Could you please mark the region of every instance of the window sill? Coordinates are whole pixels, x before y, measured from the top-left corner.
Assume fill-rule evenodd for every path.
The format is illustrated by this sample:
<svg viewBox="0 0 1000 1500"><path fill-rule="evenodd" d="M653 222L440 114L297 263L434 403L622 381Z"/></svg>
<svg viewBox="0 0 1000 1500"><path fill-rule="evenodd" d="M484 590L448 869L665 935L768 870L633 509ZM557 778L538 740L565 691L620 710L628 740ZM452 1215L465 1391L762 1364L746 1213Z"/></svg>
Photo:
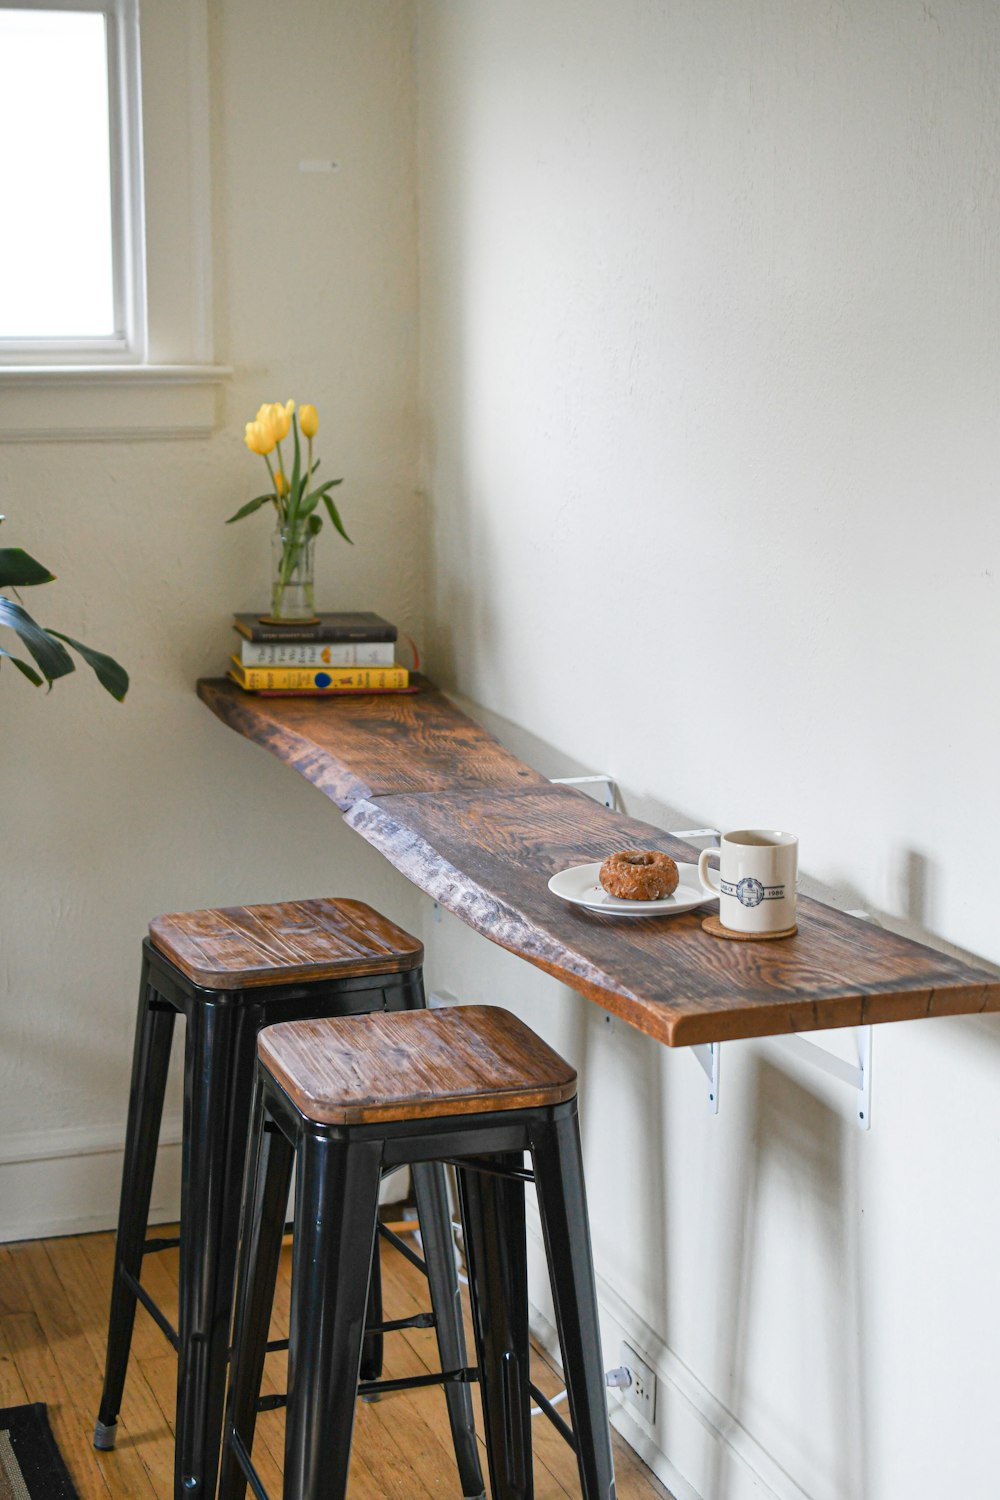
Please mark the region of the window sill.
<svg viewBox="0 0 1000 1500"><path fill-rule="evenodd" d="M0 366L0 442L107 441L208 437L216 427L218 388L233 374L226 366L186 364L182 365L57 366L53 365Z"/></svg>

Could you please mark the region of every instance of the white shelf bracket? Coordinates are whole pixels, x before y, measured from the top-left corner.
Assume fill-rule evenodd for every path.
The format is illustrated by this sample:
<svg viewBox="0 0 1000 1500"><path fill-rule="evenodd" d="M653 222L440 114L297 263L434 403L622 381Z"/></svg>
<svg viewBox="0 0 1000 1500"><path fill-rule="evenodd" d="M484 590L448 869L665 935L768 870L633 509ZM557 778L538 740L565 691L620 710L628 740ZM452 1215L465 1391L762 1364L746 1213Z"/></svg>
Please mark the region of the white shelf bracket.
<svg viewBox="0 0 1000 1500"><path fill-rule="evenodd" d="M597 797L608 809L614 810L616 803L617 786L613 777L607 773L559 778L551 778L551 784L573 786L586 788L592 786L604 788L603 796Z"/></svg>
<svg viewBox="0 0 1000 1500"><path fill-rule="evenodd" d="M719 1114L720 1065L721 1061L721 1042L692 1045L691 1050L706 1076L708 1084L708 1105L710 1114Z"/></svg>
<svg viewBox="0 0 1000 1500"><path fill-rule="evenodd" d="M853 1064L835 1055L811 1040L794 1034L774 1037L787 1050L793 1052L803 1060L845 1083L856 1091L855 1117L860 1130L869 1130L871 1121L871 1083L872 1029L871 1024L853 1028L857 1052L857 1063Z"/></svg>
<svg viewBox="0 0 1000 1500"><path fill-rule="evenodd" d="M856 1091L855 1116L859 1129L870 1130L871 1117L872 1025L852 1028L857 1052L857 1063L852 1063L837 1056L815 1042L796 1034L778 1035L769 1039L781 1044L804 1061L838 1079ZM696 1044L690 1048L708 1080L708 1102L711 1114L719 1113L721 1043ZM718 836L716 829L672 831L672 836L682 838ZM865 920L873 920L866 911L850 911L849 915Z"/></svg>

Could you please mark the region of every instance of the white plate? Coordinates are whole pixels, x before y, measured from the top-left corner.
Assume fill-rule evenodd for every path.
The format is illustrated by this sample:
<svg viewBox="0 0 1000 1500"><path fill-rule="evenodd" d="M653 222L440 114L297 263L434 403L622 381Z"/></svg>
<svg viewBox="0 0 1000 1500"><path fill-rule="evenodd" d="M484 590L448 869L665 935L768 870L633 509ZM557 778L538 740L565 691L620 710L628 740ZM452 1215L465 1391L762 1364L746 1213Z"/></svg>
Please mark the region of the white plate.
<svg viewBox="0 0 1000 1500"><path fill-rule="evenodd" d="M547 887L556 895L569 903L609 915L629 917L668 916L690 910L715 899L702 888L695 864L678 862L679 885L671 896L651 901L624 900L610 896L599 884L600 861L571 867L552 876Z"/></svg>

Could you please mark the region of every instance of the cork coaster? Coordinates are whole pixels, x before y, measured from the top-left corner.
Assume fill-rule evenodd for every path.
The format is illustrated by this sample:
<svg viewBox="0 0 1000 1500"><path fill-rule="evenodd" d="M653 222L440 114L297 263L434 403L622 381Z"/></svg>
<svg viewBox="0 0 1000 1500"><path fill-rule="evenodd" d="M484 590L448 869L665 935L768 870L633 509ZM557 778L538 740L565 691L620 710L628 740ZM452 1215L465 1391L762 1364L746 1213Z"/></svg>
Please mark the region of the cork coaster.
<svg viewBox="0 0 1000 1500"><path fill-rule="evenodd" d="M258 616L259 623L272 626L285 627L289 629L314 626L320 622L319 614L311 617L292 620L275 618L269 615Z"/></svg>
<svg viewBox="0 0 1000 1500"><path fill-rule="evenodd" d="M737 942L756 941L770 941L788 938L797 934L797 925L778 931L755 933L747 933L727 928L722 924L718 915L712 914L702 919L702 930L714 937Z"/></svg>

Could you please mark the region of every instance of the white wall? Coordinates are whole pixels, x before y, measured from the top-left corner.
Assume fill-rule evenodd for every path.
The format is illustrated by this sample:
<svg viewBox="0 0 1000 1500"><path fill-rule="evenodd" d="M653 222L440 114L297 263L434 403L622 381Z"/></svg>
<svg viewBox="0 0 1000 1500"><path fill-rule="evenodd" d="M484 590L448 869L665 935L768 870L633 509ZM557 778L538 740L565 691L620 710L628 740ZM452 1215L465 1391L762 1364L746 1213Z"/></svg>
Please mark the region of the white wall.
<svg viewBox="0 0 1000 1500"><path fill-rule="evenodd" d="M406 882L343 828L335 808L273 759L221 726L194 697L196 677L223 673L231 645L230 614L266 604L271 524L262 513L230 529L223 522L260 484L264 466L242 447L243 424L265 399L313 400L321 412L319 450L327 475L343 474L342 509L354 549L327 532L319 539L317 573L324 606L375 608L419 636L422 584L414 540L422 522L415 494L417 347L412 9L400 0L340 0L335 7L301 0L280 7L244 0L237 6L213 6L210 59L217 358L236 371L221 398L218 431L206 441L0 445L1 544L24 546L58 573L60 581L27 599L44 621L116 654L133 674L126 704L113 703L83 670L43 695L6 668L0 686L4 706L0 1092L0 1239L114 1222L142 936L155 914L210 905L359 891L406 925L418 921L415 897ZM157 1207L172 1213L179 1152L165 1155ZM342 163L337 175L299 174L298 161L326 157ZM180 1105L175 1087L168 1108L174 1141Z"/></svg>
<svg viewBox="0 0 1000 1500"><path fill-rule="evenodd" d="M1000 12L991 4L670 1L512 0L501 6L425 0L419 6L421 340L432 672L499 717L505 739L547 773L611 769L631 811L670 826L772 824L800 832L806 886L942 947L1000 962L989 846L999 832L996 793L999 504ZM611 1365L628 1333L661 1376L656 1429L632 1434L684 1497L879 1500L992 1497L1000 1338L998 1173L1000 1029L994 1017L879 1027L874 1040L874 1130L860 1134L846 1096L768 1042L724 1047L722 1113L711 1119L695 1061L647 1041L447 919L428 930L434 979L460 996L510 1003L580 1065L594 1232Z"/></svg>

